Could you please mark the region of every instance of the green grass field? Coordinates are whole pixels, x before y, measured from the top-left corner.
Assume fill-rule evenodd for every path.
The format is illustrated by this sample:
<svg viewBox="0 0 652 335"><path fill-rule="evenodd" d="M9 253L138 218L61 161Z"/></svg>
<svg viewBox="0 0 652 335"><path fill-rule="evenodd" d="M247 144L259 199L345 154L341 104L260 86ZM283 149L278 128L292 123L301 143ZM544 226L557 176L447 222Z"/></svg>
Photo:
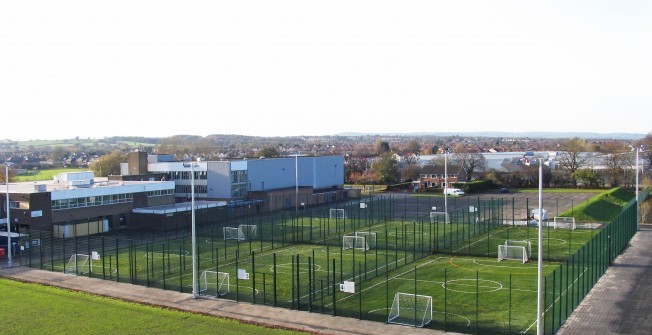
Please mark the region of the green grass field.
<svg viewBox="0 0 652 335"><path fill-rule="evenodd" d="M81 169L79 168L63 168L59 169L35 170L31 170L24 174L15 176L15 181L18 182L37 181L52 180L54 176L60 173L67 172L76 172L87 171L90 169L86 168Z"/></svg>
<svg viewBox="0 0 652 335"><path fill-rule="evenodd" d="M463 332L473 332L475 326L484 329L527 331L535 315L531 305L535 279L534 262L525 263L513 260L497 261L498 246L508 240L529 240L532 246L531 260L536 260L537 251L537 227L502 225L494 226L482 220L472 223L416 222L394 221L370 223L323 218L314 220L282 221L264 224L250 240L224 239L223 230L205 230L198 234L198 276L207 271L229 273L228 284L216 276L199 284L203 295L248 302L382 321L386 321L388 305L396 292L414 293L425 294L433 297L433 328L456 329ZM192 289L191 239L188 237L105 251L100 260L82 262L76 266L68 255L53 264L45 263L44 268L78 273L113 280L120 276L120 281L190 293ZM556 229L544 227L544 258L551 269L586 243L599 229ZM356 231L368 231L377 233L360 248L342 249L342 236ZM339 284L350 280L363 288L363 293L352 295L341 292ZM238 278L238 269L248 272L248 278ZM90 254L87 247L78 247L82 254Z"/></svg>
<svg viewBox="0 0 652 335"><path fill-rule="evenodd" d="M11 317L5 318L1 332L8 334L172 334L213 334L218 328L220 334L304 334L299 332L255 326L231 320L148 306L76 292L35 284L28 284L0 278L0 309L11 312Z"/></svg>

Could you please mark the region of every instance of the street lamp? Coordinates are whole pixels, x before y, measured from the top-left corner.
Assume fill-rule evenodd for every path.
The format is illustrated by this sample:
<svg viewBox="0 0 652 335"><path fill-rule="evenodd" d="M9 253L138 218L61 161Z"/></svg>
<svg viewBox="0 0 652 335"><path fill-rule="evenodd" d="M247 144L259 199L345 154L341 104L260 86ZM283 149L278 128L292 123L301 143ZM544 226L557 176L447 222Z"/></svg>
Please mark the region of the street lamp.
<svg viewBox="0 0 652 335"><path fill-rule="evenodd" d="M5 172L6 194L6 199L7 221L7 243L8 261L7 266L12 268L13 264L12 259L11 235L10 207L9 186L9 167L14 164L10 162L5 162Z"/></svg>
<svg viewBox="0 0 652 335"><path fill-rule="evenodd" d="M192 162L187 163L183 163L183 166L187 168L190 167L191 171L191 234L192 256L192 295L194 299L198 298L199 294L198 295L197 278L197 266L196 243L196 234L195 211L195 198L194 175L194 168L199 166L198 163Z"/></svg>

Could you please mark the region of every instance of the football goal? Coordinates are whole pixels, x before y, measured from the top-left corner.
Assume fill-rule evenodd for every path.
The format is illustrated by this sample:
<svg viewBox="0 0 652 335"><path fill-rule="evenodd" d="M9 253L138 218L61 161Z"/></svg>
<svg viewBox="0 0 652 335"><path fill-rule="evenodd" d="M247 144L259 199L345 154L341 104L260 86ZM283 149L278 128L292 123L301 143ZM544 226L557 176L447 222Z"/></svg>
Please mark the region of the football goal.
<svg viewBox="0 0 652 335"><path fill-rule="evenodd" d="M569 228L573 230L577 229L576 228L576 224L575 219L574 217L554 217L554 229L561 228Z"/></svg>
<svg viewBox="0 0 652 335"><path fill-rule="evenodd" d="M88 273L89 262L91 262L89 255L83 254L73 254L68 261L65 268L65 273ZM92 267L92 262L91 265Z"/></svg>
<svg viewBox="0 0 652 335"><path fill-rule="evenodd" d="M332 208L329 211L329 218L332 219L343 219L345 218L345 214L344 209L340 209Z"/></svg>
<svg viewBox="0 0 652 335"><path fill-rule="evenodd" d="M238 226L238 235L240 240L252 240L256 238L257 234L257 226L255 225L248 225L242 224Z"/></svg>
<svg viewBox="0 0 652 335"><path fill-rule="evenodd" d="M399 292L395 294L391 309L388 318L388 323L412 326L415 327L423 327L432 321L432 296L419 295Z"/></svg>
<svg viewBox="0 0 652 335"><path fill-rule="evenodd" d="M205 295L214 296L221 296L226 295L229 291L229 273L213 271L206 270L202 272L199 281L199 288L201 293Z"/></svg>
<svg viewBox="0 0 652 335"><path fill-rule="evenodd" d="M362 236L348 235L344 235L342 238L342 248L343 250L354 249L365 251L369 250L369 245L367 242L366 238Z"/></svg>
<svg viewBox="0 0 652 335"><path fill-rule="evenodd" d="M430 212L430 219L431 223L450 223L449 213L445 212Z"/></svg>
<svg viewBox="0 0 652 335"><path fill-rule="evenodd" d="M498 260L501 261L506 259L510 259L522 261L524 264L528 261L531 254L531 245L530 241L506 240L504 245L498 245Z"/></svg>
<svg viewBox="0 0 652 335"><path fill-rule="evenodd" d="M359 232L355 232L355 236L358 237L364 237L368 247L371 249L376 247L377 236L377 232L369 232L357 231Z"/></svg>
<svg viewBox="0 0 652 335"><path fill-rule="evenodd" d="M242 224L237 227L223 227L224 240L237 240L241 241L254 239L257 235L257 225L246 225Z"/></svg>

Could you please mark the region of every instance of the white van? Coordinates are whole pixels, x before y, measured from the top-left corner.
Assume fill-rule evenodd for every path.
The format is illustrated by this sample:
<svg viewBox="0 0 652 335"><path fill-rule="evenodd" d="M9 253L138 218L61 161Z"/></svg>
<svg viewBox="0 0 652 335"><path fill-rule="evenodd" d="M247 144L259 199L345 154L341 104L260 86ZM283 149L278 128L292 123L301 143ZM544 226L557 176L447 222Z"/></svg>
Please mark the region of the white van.
<svg viewBox="0 0 652 335"><path fill-rule="evenodd" d="M455 188L446 188L444 191L446 195L452 195L461 196L465 194L461 189Z"/></svg>

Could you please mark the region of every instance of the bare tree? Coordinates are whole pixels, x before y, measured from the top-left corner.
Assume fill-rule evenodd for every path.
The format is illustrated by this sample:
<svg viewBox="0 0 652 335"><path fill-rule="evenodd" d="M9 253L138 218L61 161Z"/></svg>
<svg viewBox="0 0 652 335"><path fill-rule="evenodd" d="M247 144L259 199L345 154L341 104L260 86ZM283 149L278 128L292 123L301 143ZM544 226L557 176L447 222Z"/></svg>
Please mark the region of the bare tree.
<svg viewBox="0 0 652 335"><path fill-rule="evenodd" d="M561 147L562 151L559 152L559 160L561 169L567 172L571 179L572 179L573 187L577 187L577 180L575 176L576 171L583 168L587 162L588 157L582 154L582 153L586 151L587 145L586 141L577 137L567 140L561 143Z"/></svg>
<svg viewBox="0 0 652 335"><path fill-rule="evenodd" d="M611 141L602 146L602 162L606 168L606 172L610 185L613 187L620 185L624 180L626 169L630 169L633 164L632 155L628 146L621 142L617 141Z"/></svg>
<svg viewBox="0 0 652 335"><path fill-rule="evenodd" d="M467 175L469 180L473 180L473 174L479 170L483 170L486 166L486 161L483 155L476 150L472 148L467 148L462 144L458 144L454 149L453 160L462 167L465 171Z"/></svg>

